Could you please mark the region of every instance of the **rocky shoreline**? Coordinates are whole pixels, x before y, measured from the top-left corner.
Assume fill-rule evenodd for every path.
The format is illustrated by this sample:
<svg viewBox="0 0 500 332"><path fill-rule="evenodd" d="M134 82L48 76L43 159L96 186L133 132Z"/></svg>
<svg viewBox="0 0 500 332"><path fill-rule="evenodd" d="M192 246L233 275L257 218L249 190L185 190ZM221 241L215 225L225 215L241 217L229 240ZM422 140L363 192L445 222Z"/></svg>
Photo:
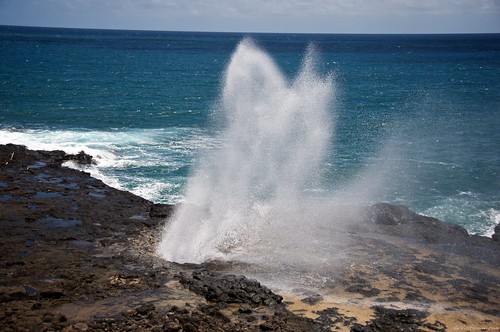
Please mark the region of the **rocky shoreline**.
<svg viewBox="0 0 500 332"><path fill-rule="evenodd" d="M500 329L500 291L499 228L492 239L469 235L460 227L416 214L402 206L379 204L366 209L365 221L353 225L348 235L354 242L348 250L353 263L338 270L333 281L322 294L277 294L257 281L239 275L238 269L215 263L182 265L164 261L155 255L154 249L160 229L174 210L174 206L154 204L133 194L112 188L84 172L60 166L64 161L71 160L83 164L92 163L92 158L84 153L69 155L61 151L31 151L21 145L0 145L0 217L2 256L0 264L0 330L5 331L326 331L333 330L356 331L428 331Z"/></svg>

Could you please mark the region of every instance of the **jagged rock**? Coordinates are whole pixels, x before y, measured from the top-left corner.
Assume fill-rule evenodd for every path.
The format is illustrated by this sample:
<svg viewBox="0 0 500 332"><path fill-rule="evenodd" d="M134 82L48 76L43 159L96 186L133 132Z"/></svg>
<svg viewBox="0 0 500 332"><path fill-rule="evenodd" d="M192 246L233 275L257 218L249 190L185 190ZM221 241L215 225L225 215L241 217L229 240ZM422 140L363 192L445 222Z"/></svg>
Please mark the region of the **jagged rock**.
<svg viewBox="0 0 500 332"><path fill-rule="evenodd" d="M171 204L153 204L151 207L149 214L150 218L169 218L173 213L175 209L175 205Z"/></svg>
<svg viewBox="0 0 500 332"><path fill-rule="evenodd" d="M409 331L422 332L430 330L435 331L444 332L448 329L446 325L438 321L431 323L425 322L425 319L429 314L425 312L413 309L406 309L402 310L379 307L375 307L375 317L365 325L355 323L351 329L351 332L377 332L400 331Z"/></svg>
<svg viewBox="0 0 500 332"><path fill-rule="evenodd" d="M74 154L66 154L64 157L65 160L69 160L74 161L79 164L82 165L90 165L95 163L92 156L88 154L83 151L78 152L80 153Z"/></svg>
<svg viewBox="0 0 500 332"><path fill-rule="evenodd" d="M151 312L155 311L156 308L155 307L153 304L148 304L140 306L136 310L135 308L135 312L139 315L143 315L144 316Z"/></svg>
<svg viewBox="0 0 500 332"><path fill-rule="evenodd" d="M274 294L271 290L254 280L248 279L244 276L228 275L223 275L207 271L205 272L193 272L191 276L183 274L180 279L180 283L185 285L192 291L205 297L209 301L213 302L236 303L243 303L251 306L266 305L273 305L281 303L283 298L279 295Z"/></svg>
<svg viewBox="0 0 500 332"><path fill-rule="evenodd" d="M319 294L315 294L301 299L301 302L311 305L315 305L316 304L322 300L323 300L323 297Z"/></svg>
<svg viewBox="0 0 500 332"><path fill-rule="evenodd" d="M494 234L492 236L492 240L498 242L500 242L500 224L497 224L494 229Z"/></svg>

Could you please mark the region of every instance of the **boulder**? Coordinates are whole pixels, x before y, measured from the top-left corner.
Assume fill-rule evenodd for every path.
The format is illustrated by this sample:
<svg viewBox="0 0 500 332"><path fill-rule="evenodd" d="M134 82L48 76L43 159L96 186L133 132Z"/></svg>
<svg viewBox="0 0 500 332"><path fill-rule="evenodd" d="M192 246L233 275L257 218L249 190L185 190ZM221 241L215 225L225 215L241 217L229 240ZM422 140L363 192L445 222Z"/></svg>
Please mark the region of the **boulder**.
<svg viewBox="0 0 500 332"><path fill-rule="evenodd" d="M366 208L364 220L369 223L376 225L375 227L366 226L369 229L395 236L420 239L430 243L458 243L469 237L468 233L463 227L442 221L435 218L417 214L404 205L395 205L387 203L379 203Z"/></svg>
<svg viewBox="0 0 500 332"><path fill-rule="evenodd" d="M492 236L492 240L496 242L500 242L500 224L497 224L495 228L494 229L494 234Z"/></svg>
<svg viewBox="0 0 500 332"><path fill-rule="evenodd" d="M273 305L280 304L283 299L280 295L274 294L271 290L254 280L245 278L247 277L228 274L228 275L205 271L201 272L196 271L189 275L184 274L181 276L180 283L185 285L194 293L204 296L207 301L222 303L243 303L254 307L261 305Z"/></svg>
<svg viewBox="0 0 500 332"><path fill-rule="evenodd" d="M73 161L81 165L88 165L95 164L95 161L94 161L92 156L88 154L83 151L78 152L80 153L74 154L66 154L64 157L65 160Z"/></svg>

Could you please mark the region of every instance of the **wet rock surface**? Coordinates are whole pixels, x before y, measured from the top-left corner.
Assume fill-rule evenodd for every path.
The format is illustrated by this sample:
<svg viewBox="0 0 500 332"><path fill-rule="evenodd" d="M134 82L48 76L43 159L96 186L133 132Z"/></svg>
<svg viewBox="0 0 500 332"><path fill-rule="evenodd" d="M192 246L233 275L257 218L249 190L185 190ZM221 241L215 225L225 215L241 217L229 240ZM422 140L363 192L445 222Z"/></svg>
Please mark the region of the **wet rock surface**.
<svg viewBox="0 0 500 332"><path fill-rule="evenodd" d="M376 318L372 320L364 326L359 324L354 324L351 331L355 332L396 331L442 331L442 332L446 331L446 325L440 322L429 323L424 320L428 315L427 313L420 311L411 309L401 310L390 309L382 307L375 307Z"/></svg>
<svg viewBox="0 0 500 332"><path fill-rule="evenodd" d="M0 262L0 331L321 331L325 330L364 331L434 331L499 328L499 242L469 234L459 227L416 214L402 206L379 204L366 209L364 222L354 225L347 235L352 241L347 249L352 263L332 272L332 280L319 287L323 293L293 298L276 294L258 281L228 272L227 265L214 263L180 265L164 261L155 255L155 246L162 226L174 210L174 206L155 204L132 194L111 188L87 173L60 166L70 159L84 166L93 162L84 152L72 157L61 151L31 151L16 145L0 145L0 231L2 256ZM228 270L238 270L237 264Z"/></svg>
<svg viewBox="0 0 500 332"><path fill-rule="evenodd" d="M1 188L0 229L2 258L0 262L0 331L207 331L262 330L300 331L321 330L321 325L307 318L298 316L287 310L280 297L257 282L245 278L208 271L197 265L179 265L166 262L155 256L154 246L161 226L174 210L174 206L155 204L129 193L110 188L87 173L60 166L64 161L76 159L60 151L31 151L17 145L2 145L0 149L0 178ZM75 157L79 163L88 164L92 159L81 153Z"/></svg>

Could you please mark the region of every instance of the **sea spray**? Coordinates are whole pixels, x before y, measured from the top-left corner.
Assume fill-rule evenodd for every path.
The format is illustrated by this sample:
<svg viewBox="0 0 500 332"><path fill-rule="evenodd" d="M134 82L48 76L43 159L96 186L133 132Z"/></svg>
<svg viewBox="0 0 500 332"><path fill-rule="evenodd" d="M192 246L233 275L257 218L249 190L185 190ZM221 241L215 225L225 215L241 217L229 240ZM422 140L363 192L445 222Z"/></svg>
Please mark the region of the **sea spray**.
<svg viewBox="0 0 500 332"><path fill-rule="evenodd" d="M313 228L304 217L305 193L319 183L323 164L328 153L332 129L331 109L334 87L332 75L321 76L315 70L315 50L309 47L299 73L294 80L289 81L269 56L258 48L250 39L244 39L237 47L225 72L224 81L219 107L225 119L225 129L220 138L222 143L220 148L205 155L189 180L187 186L185 200L165 229L158 250L160 255L170 261L199 263L210 259L222 259L247 261L265 259L272 262L274 256L299 257L293 253L307 253L315 236L308 237L307 233ZM300 255L306 261L312 258Z"/></svg>

